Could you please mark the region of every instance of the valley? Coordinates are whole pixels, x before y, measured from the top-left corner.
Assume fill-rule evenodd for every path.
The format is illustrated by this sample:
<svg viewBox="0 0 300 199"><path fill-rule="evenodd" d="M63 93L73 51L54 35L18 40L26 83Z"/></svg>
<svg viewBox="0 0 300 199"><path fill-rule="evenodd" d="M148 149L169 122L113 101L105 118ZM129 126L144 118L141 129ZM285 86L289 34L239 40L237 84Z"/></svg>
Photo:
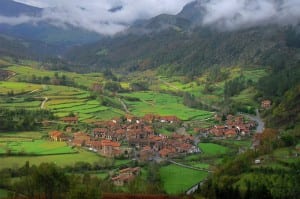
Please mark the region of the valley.
<svg viewBox="0 0 300 199"><path fill-rule="evenodd" d="M1 67L1 70L11 71L15 75L4 81L0 82L1 89L1 108L12 109L19 108L29 110L50 110L54 115L54 119L42 121L43 125L35 131L28 132L24 131L6 132L1 133L1 169L10 168L21 168L27 162L31 165L38 165L44 162L52 162L61 167L72 167L92 174L106 173L104 180L110 180L109 173L121 167L129 166L143 160L134 158L133 154L124 159L116 157L106 157L90 151L85 147L75 147L68 139L73 140L72 132L83 132L91 135L96 122L114 121L118 118L127 118L127 124L129 114L141 121L144 116L161 117L171 115L180 119L180 124L166 124L156 121L152 126L156 135L173 137L175 131L188 135L199 136L195 129L211 127L219 122L214 119L217 110L206 111L200 108L191 108L184 102L186 93L200 98L205 107L217 106L220 101L218 101L224 86L224 82L216 82L214 91L209 94L204 94L204 86L208 73L191 82L183 82L183 76L170 77L164 76L157 76L154 71L147 71L126 76L119 76L120 83L114 82L117 86L111 88L106 86L107 82L113 82L102 73L79 74L70 72L44 70L39 62L25 62L21 65L12 63ZM222 143L211 146L202 143L196 146L202 153L187 155L183 160L180 156L174 160L196 168L213 169L222 159L224 155L238 152L235 142L244 142L249 144L242 144L245 149L250 146L252 136L247 136L238 141L234 138L227 139L226 148ZM208 173L203 171L196 175L197 171L187 168L182 168L177 165L168 164L159 169L166 192L170 194L179 194L185 192L190 187L206 178ZM262 68L244 71L248 78L252 77L255 82L266 73ZM49 132L56 130L64 133L68 138L63 142L53 142L49 136ZM133 90L136 81L141 81L137 77L148 79L146 90ZM192 175L195 179L188 182L184 185L173 179L181 179L179 175ZM78 123L74 124L67 123L61 120L70 115L75 115L78 119ZM230 75L232 79L241 72L242 68L235 68ZM257 105L256 102L249 103L245 102L246 106ZM109 128L105 124L100 128ZM170 174L170 169L175 171ZM166 176L172 176L173 180ZM64 78L65 82L59 81ZM147 166L143 169L147 171ZM201 161L202 157L206 160Z"/></svg>
<svg viewBox="0 0 300 199"><path fill-rule="evenodd" d="M61 1L41 0L1 0L0 5L0 199L176 199L298 199L300 194L300 20L299 2L293 0L232 1L228 0L151 0L137 1L117 0Z"/></svg>
<svg viewBox="0 0 300 199"><path fill-rule="evenodd" d="M6 64L1 66L2 71L11 71L14 75L0 82L1 92L1 108L11 110L17 109L50 111L53 115L51 120L41 120L39 126L33 131L26 131L26 122L17 127L17 121L12 121L13 132L2 129L0 139L1 169L12 168L16 171L26 165L39 165L46 162L54 164L75 175L87 174L93 176L97 176L105 182L110 182L117 173L120 168L130 168L138 165L142 170L134 181L127 183L122 181L122 186L115 185L116 190L130 192L134 182L143 182L151 177L153 171L151 162L157 162L159 166L157 174L160 178L152 183L162 183L162 189L156 191L171 194L183 194L191 188L206 179L211 174L207 171L214 171L230 156L243 153L254 146L255 138L255 127L241 131L236 129L226 130L229 126L229 121L239 121L229 114L226 119L220 114L224 106L222 102L225 84L243 75L246 81L254 83L268 74L264 68L255 67L251 69L235 66L217 71L208 71L200 76L188 81L184 76L159 76L155 70L149 70L134 73L125 76L117 73L95 73L79 74L70 72L44 70L42 63L25 61L21 64L13 63L9 60L2 60ZM255 100L256 88L250 85L240 93L231 97L232 103L238 103L238 111L245 111L249 114L254 114L253 110L260 109L260 102ZM176 152L172 150L172 145L164 145L176 136L190 136L195 142L187 142L187 146L193 147L193 152L183 148ZM264 156L262 165L267 168L285 167L283 161L296 161L292 156L285 156L284 152L272 160ZM127 134L131 132L132 125L136 125L141 133L147 132L146 127L151 134L137 142L130 139ZM108 155L101 140L109 140L120 144L120 152ZM226 74L226 78L216 81L207 89L207 83L217 73ZM114 132L125 133L127 138L115 137ZM247 117L239 116L243 121L256 123ZM215 131L226 121L228 126L223 126L224 130ZM10 183L5 185L13 184L17 181L7 178ZM143 190L148 188L142 186L135 189ZM182 178L190 179L182 183ZM241 124L232 124L238 128ZM166 147L156 149L155 146ZM252 162L253 168L258 167ZM74 122L68 120L74 117ZM167 118L177 118L176 121ZM141 128L140 124L147 126ZM295 149L291 149L293 154Z"/></svg>

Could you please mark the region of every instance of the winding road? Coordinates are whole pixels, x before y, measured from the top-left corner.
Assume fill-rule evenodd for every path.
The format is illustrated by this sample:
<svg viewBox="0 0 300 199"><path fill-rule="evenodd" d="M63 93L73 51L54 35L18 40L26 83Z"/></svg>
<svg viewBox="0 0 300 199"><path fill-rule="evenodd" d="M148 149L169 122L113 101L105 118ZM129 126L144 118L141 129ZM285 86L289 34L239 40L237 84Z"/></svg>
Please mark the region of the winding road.
<svg viewBox="0 0 300 199"><path fill-rule="evenodd" d="M260 116L258 109L256 109L256 115L252 115L240 113L240 115L242 115L248 118L249 119L254 121L257 122L258 125L256 129L257 133L262 133L265 127L265 123L264 122Z"/></svg>

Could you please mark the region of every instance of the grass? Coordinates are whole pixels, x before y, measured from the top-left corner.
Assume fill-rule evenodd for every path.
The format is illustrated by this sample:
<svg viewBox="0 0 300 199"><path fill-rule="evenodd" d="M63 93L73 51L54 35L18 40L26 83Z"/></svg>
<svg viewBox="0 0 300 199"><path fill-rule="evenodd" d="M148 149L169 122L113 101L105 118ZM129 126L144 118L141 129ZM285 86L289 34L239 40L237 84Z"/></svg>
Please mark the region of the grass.
<svg viewBox="0 0 300 199"><path fill-rule="evenodd" d="M211 143L199 143L198 145L200 149L201 149L204 154L211 155L217 155L226 154L229 150L228 148L217 144Z"/></svg>
<svg viewBox="0 0 300 199"><path fill-rule="evenodd" d="M7 198L8 196L8 191L3 189L0 189L0 199Z"/></svg>
<svg viewBox="0 0 300 199"><path fill-rule="evenodd" d="M46 155L61 154L72 153L76 153L76 151L70 147L64 142L54 142L43 140L28 141L24 140L8 140L11 138L4 138L4 142L5 140L7 141L5 146L2 146L2 149L10 149L12 153L32 154L33 155Z"/></svg>
<svg viewBox="0 0 300 199"><path fill-rule="evenodd" d="M128 105L130 110L133 114L138 116L142 116L148 113L152 113L162 115L175 115L183 120L188 120L192 118L196 117L204 119L211 117L212 113L206 111L190 108L184 105L181 97L174 96L167 94L160 93L148 91L149 92L135 92L128 94L123 94L124 96L137 98L141 101L125 101Z"/></svg>
<svg viewBox="0 0 300 199"><path fill-rule="evenodd" d="M234 145L240 147L251 147L252 140L251 142L250 138L249 140L232 140L226 139L228 140L222 140L222 144L223 143Z"/></svg>
<svg viewBox="0 0 300 199"><path fill-rule="evenodd" d="M15 95L16 94L23 93L27 93L33 91L33 90L42 89L42 85L28 83L18 82L14 82L0 81L0 94L7 94L9 92L13 91Z"/></svg>
<svg viewBox="0 0 300 199"><path fill-rule="evenodd" d="M209 169L210 165L205 163L201 163L197 162L199 163L192 163L192 166L195 167L203 169Z"/></svg>
<svg viewBox="0 0 300 199"><path fill-rule="evenodd" d="M22 166L25 165L26 161L28 161L32 165L39 165L44 162L52 162L62 167L67 166L74 166L75 163L80 161L85 162L92 164L96 162L99 162L104 160L104 158L100 156L95 153L86 151L85 150L81 150L77 153L70 154L56 155L34 156L21 156L1 157L0 159L1 163L0 165L0 169L7 168L17 168Z"/></svg>
<svg viewBox="0 0 300 199"><path fill-rule="evenodd" d="M189 189L189 188L203 180L207 177L208 173L203 171L198 171L186 168L180 167L176 165L170 165L161 168L160 171L161 178L163 182L163 184L165 191L169 194L178 194L183 193Z"/></svg>
<svg viewBox="0 0 300 199"><path fill-rule="evenodd" d="M33 74L38 77L45 77L43 76L53 77L56 72L60 75L59 76L65 75L67 78L71 79L75 82L80 86L84 86L88 88L90 88L93 83L98 81L102 81L103 77L101 73L80 74L72 72L52 71L50 71L43 69L37 63L37 65L33 67L29 66L25 66L17 65L7 67L6 69L9 70L13 71L17 73L16 76L11 79L11 81L16 81L19 79L26 79L31 78ZM32 63L28 63L29 65Z"/></svg>

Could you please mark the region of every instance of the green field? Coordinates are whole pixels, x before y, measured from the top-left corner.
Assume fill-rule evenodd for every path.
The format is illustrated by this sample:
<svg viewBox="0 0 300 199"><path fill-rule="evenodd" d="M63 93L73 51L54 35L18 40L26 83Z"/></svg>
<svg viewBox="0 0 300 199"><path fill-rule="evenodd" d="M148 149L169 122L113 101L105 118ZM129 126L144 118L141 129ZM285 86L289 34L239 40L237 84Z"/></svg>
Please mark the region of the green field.
<svg viewBox="0 0 300 199"><path fill-rule="evenodd" d="M45 135L49 136L44 132L38 131L25 131L23 132L1 132L0 134L0 138L3 137L9 137L24 138L39 139L43 136Z"/></svg>
<svg viewBox="0 0 300 199"><path fill-rule="evenodd" d="M192 166L195 167L203 169L209 169L210 165L205 163L192 163Z"/></svg>
<svg viewBox="0 0 300 199"><path fill-rule="evenodd" d="M165 191L169 194L176 194L183 193L189 189L189 188L203 180L207 177L208 173L203 171L198 171L186 168L183 168L176 165L168 165L170 166L165 166L160 169L160 173L163 184Z"/></svg>
<svg viewBox="0 0 300 199"><path fill-rule="evenodd" d="M206 119L211 117L212 113L206 111L195 109L190 108L182 104L182 99L179 97L161 93L154 92L148 91L150 92L135 92L128 94L123 94L123 96L134 98L138 98L140 101L126 101L130 111L135 115L140 116L150 113L162 115L175 115L183 120L188 120L197 117L197 119Z"/></svg>
<svg viewBox="0 0 300 199"><path fill-rule="evenodd" d="M34 84L19 82L8 82L0 81L0 94L6 94L11 91L15 92L14 93L14 94L23 93L27 93L31 92L35 90L42 89L42 85Z"/></svg>
<svg viewBox="0 0 300 199"><path fill-rule="evenodd" d="M215 155L226 154L229 150L228 148L217 144L211 143L199 143L198 145L201 150L204 154L211 155Z"/></svg>
<svg viewBox="0 0 300 199"><path fill-rule="evenodd" d="M24 140L9 140L9 138L6 139L4 138L0 139L0 143L2 140L2 142L6 141L6 145L5 143L4 146L0 147L4 150L10 150L10 152L15 154L18 153L26 154L39 155L48 155L61 154L72 153L76 153L76 151L69 146L64 142L55 142L43 140L36 140L32 141Z"/></svg>
<svg viewBox="0 0 300 199"><path fill-rule="evenodd" d="M91 163L92 164L96 162L103 162L104 158L94 153L83 150L81 150L77 153L69 154L58 155L54 155L32 156L21 156L1 157L0 159L1 163L0 165L0 169L7 168L13 168L20 167L24 165L25 165L26 161L29 161L31 165L38 165L44 162L52 162L58 165L63 167L66 166L73 166L75 163L80 161L83 162Z"/></svg>
<svg viewBox="0 0 300 199"><path fill-rule="evenodd" d="M45 77L43 76L53 77L56 72L61 76L64 75L75 82L80 86L84 86L88 88L90 88L93 83L99 81L103 81L103 77L101 73L77 74L79 73L69 72L55 71L51 71L43 69L42 70L42 66L37 65L33 67L29 66L25 66L15 65L16 66L12 66L5 68L5 69L16 72L16 76L11 79L10 81L16 81L19 79L25 79L31 78L33 74L38 77Z"/></svg>

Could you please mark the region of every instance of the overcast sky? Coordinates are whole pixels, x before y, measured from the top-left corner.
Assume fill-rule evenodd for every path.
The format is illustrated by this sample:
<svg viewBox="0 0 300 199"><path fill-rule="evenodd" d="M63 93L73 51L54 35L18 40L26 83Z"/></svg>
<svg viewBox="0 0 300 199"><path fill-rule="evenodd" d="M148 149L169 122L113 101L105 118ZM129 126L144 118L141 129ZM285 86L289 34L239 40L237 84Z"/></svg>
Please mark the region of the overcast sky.
<svg viewBox="0 0 300 199"><path fill-rule="evenodd" d="M132 23L138 19L148 19L163 13L170 14L176 14L188 3L193 0L14 0L16 1L39 7L46 8L43 15L43 20L48 20L57 25L70 24L78 27L82 27L86 29L104 34L112 34L125 29ZM119 8L114 12L110 11L115 8ZM20 21L28 20L28 18L24 19L20 19ZM16 24L16 19L12 21Z"/></svg>
<svg viewBox="0 0 300 199"><path fill-rule="evenodd" d="M13 18L0 16L0 22L14 25L29 22L35 23L41 21L47 21L59 26L64 26L67 24L104 34L113 34L126 29L130 24L139 19L148 19L163 13L168 14L177 14L185 5L194 0L13 0L35 6L40 7L45 9L41 18L34 18L26 16L21 16ZM223 29L236 29L242 27L250 27L254 25L275 23L280 24L294 24L300 22L300 0L199 0L199 2L206 11L202 21L203 25L216 25Z"/></svg>

